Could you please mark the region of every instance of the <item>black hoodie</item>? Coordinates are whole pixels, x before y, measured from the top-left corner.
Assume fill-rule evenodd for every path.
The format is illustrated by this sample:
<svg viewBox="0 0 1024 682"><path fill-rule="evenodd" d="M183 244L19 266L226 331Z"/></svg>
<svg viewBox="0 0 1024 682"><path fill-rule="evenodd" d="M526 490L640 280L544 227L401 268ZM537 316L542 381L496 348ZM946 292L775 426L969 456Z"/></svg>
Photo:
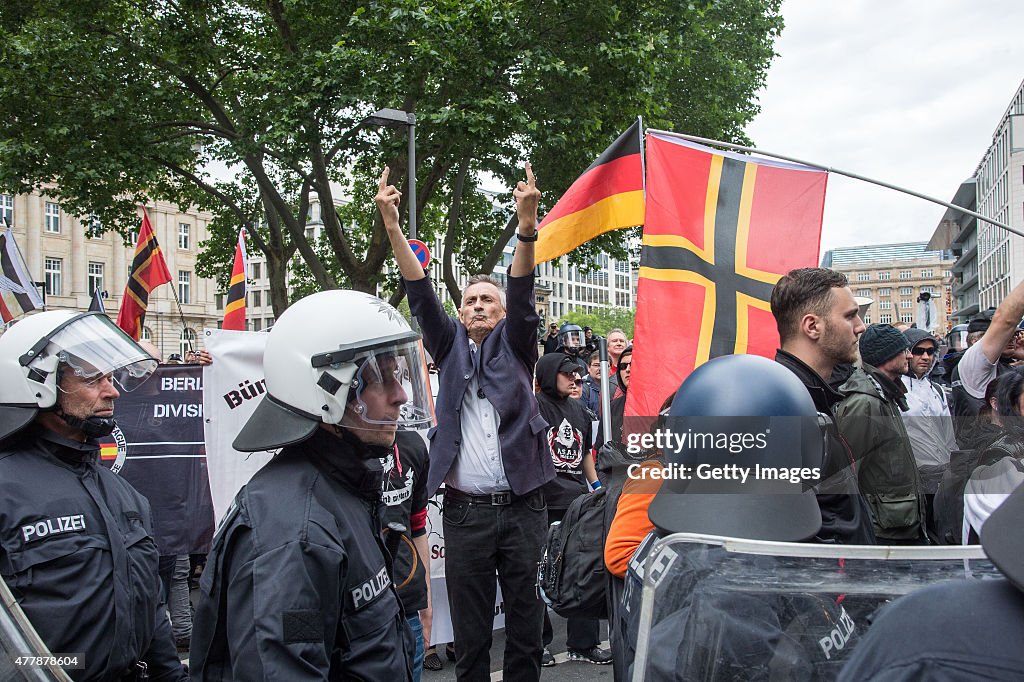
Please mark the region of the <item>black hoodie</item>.
<svg viewBox="0 0 1024 682"><path fill-rule="evenodd" d="M549 353L540 358L536 367L536 376L541 390L537 395L540 412L549 425L545 438L556 472L556 478L546 484L543 489L548 507L554 509L565 509L577 497L587 491L587 483L583 470L583 458L591 456L592 424L588 410L579 400L559 395L557 389L558 369L567 356L561 353Z"/></svg>

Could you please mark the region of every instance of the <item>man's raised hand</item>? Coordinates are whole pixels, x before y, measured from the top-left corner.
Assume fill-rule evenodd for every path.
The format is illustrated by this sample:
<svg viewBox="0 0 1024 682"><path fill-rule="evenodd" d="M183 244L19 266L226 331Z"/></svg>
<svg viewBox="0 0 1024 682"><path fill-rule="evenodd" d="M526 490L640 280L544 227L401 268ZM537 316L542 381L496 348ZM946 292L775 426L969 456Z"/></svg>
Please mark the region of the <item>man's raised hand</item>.
<svg viewBox="0 0 1024 682"><path fill-rule="evenodd" d="M525 164L526 182L519 181L513 192L513 196L516 202L520 233L532 234L537 224L537 214L539 205L540 193L536 186L536 181L532 170L532 166L528 160Z"/></svg>
<svg viewBox="0 0 1024 682"><path fill-rule="evenodd" d="M373 198L382 217L385 226L388 230L399 229L399 209L401 194L395 186L387 184L390 170L386 165L379 180L378 194Z"/></svg>

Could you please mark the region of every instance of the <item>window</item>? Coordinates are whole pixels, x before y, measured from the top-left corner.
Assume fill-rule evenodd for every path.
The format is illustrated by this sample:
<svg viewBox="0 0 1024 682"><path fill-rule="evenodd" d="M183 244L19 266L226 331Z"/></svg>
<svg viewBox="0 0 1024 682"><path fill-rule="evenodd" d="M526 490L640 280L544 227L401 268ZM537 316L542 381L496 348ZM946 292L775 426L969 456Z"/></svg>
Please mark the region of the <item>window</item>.
<svg viewBox="0 0 1024 682"><path fill-rule="evenodd" d="M914 316L910 314L904 314L900 316L900 321L905 323L914 324Z"/></svg>
<svg viewBox="0 0 1024 682"><path fill-rule="evenodd" d="M187 352L195 348L196 333L191 328L184 328L179 337L179 353L184 357Z"/></svg>
<svg viewBox="0 0 1024 682"><path fill-rule="evenodd" d="M912 270L900 270L899 273L899 279L912 279Z"/></svg>
<svg viewBox="0 0 1024 682"><path fill-rule="evenodd" d="M13 196L6 194L0 194L0 226L5 223L8 224L13 225L14 220L13 215Z"/></svg>
<svg viewBox="0 0 1024 682"><path fill-rule="evenodd" d="M880 296L891 296L892 290L890 287L881 287L883 288L879 288L878 292Z"/></svg>
<svg viewBox="0 0 1024 682"><path fill-rule="evenodd" d="M56 258L44 258L44 271L45 293L49 296L60 296L62 283L62 259Z"/></svg>
<svg viewBox="0 0 1024 682"><path fill-rule="evenodd" d="M191 227L190 223L180 222L179 224L178 239L178 248L181 250L188 250L190 247L190 235Z"/></svg>
<svg viewBox="0 0 1024 682"><path fill-rule="evenodd" d="M913 287L899 287L899 294L903 296L913 295Z"/></svg>
<svg viewBox="0 0 1024 682"><path fill-rule="evenodd" d="M87 219L87 225L86 236L92 239L102 239L102 224L99 216L95 213L91 213Z"/></svg>
<svg viewBox="0 0 1024 682"><path fill-rule="evenodd" d="M180 304L186 304L190 303L190 285L191 273L188 271L178 271L178 296Z"/></svg>
<svg viewBox="0 0 1024 682"><path fill-rule="evenodd" d="M306 228L305 233L305 237L308 242L313 243L315 242L314 235L314 228Z"/></svg>
<svg viewBox="0 0 1024 682"><path fill-rule="evenodd" d="M260 318L255 318L251 320L252 326L252 331L261 331L261 327L262 321Z"/></svg>
<svg viewBox="0 0 1024 682"><path fill-rule="evenodd" d="M880 324L891 324L892 320L892 314L881 314L880 317Z"/></svg>
<svg viewBox="0 0 1024 682"><path fill-rule="evenodd" d="M857 274L857 281L870 281L870 273L863 273L863 272Z"/></svg>
<svg viewBox="0 0 1024 682"><path fill-rule="evenodd" d="M91 297L97 291L103 292L104 286L104 264L99 262L89 262L87 270L88 278L88 292Z"/></svg>
<svg viewBox="0 0 1024 682"><path fill-rule="evenodd" d="M922 269L920 272L920 277L923 278L929 278L933 277L933 270L931 269Z"/></svg>
<svg viewBox="0 0 1024 682"><path fill-rule="evenodd" d="M224 299L225 295L223 293L219 293L215 295L215 304L217 310L222 310L224 306Z"/></svg>
<svg viewBox="0 0 1024 682"><path fill-rule="evenodd" d="M265 328L269 331L274 324L275 322L275 318L271 317L265 319Z"/></svg>
<svg viewBox="0 0 1024 682"><path fill-rule="evenodd" d="M878 280L883 281L887 281L891 279L891 272L887 271L883 271L878 273Z"/></svg>
<svg viewBox="0 0 1024 682"><path fill-rule="evenodd" d="M51 202L45 202L45 231L49 233L60 234L60 208L59 204Z"/></svg>
<svg viewBox="0 0 1024 682"><path fill-rule="evenodd" d="M866 325L872 324L871 323L871 317L870 313L865 313L864 317L863 315L863 320Z"/></svg>
<svg viewBox="0 0 1024 682"><path fill-rule="evenodd" d="M870 289L858 289L856 295L859 296L866 297L870 297L871 293Z"/></svg>
<svg viewBox="0 0 1024 682"><path fill-rule="evenodd" d="M261 278L261 263L257 262L251 263L251 275L253 280L257 280Z"/></svg>
<svg viewBox="0 0 1024 682"><path fill-rule="evenodd" d="M892 308L892 303L889 301L883 301L879 302L879 308L882 310L888 310Z"/></svg>
<svg viewBox="0 0 1024 682"><path fill-rule="evenodd" d="M931 286L922 286L920 289L922 293L926 293L935 294L935 287Z"/></svg>
<svg viewBox="0 0 1024 682"><path fill-rule="evenodd" d="M911 309L913 304L912 301L908 299L905 299L900 301L900 308L903 309Z"/></svg>
<svg viewBox="0 0 1024 682"><path fill-rule="evenodd" d="M149 327L143 327L141 335L141 340L152 341L153 338L152 331Z"/></svg>
<svg viewBox="0 0 1024 682"><path fill-rule="evenodd" d="M252 303L253 307L262 307L262 300L261 291L252 291Z"/></svg>
<svg viewBox="0 0 1024 682"><path fill-rule="evenodd" d="M953 276L950 270L944 270L943 273L943 277L946 278Z"/></svg>

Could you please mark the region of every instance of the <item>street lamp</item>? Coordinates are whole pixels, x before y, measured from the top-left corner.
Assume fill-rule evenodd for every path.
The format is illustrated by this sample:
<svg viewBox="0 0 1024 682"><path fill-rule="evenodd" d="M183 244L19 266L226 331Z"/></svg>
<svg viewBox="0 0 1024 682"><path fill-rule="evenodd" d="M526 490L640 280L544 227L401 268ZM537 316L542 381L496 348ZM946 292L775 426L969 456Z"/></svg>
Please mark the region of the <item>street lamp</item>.
<svg viewBox="0 0 1024 682"><path fill-rule="evenodd" d="M416 189L415 114L390 108L386 108L377 111L363 120L361 125L366 126L395 127L408 127L408 207L409 239L417 239L416 202Z"/></svg>

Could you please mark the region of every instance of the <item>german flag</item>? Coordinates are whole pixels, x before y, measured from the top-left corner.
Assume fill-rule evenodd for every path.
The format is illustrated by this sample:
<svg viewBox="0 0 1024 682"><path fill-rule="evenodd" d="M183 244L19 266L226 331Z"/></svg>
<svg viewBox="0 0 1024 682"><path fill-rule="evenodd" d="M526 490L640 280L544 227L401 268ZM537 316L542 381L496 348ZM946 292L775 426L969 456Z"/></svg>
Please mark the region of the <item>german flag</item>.
<svg viewBox="0 0 1024 682"><path fill-rule="evenodd" d="M609 231L644 224L644 191L639 120L616 139L570 187L543 219L538 227L538 239L534 258L537 264L562 256L590 239Z"/></svg>
<svg viewBox="0 0 1024 682"><path fill-rule="evenodd" d="M244 331L246 327L246 286L247 258L244 228L240 229L228 291L222 328L232 330Z"/></svg>
<svg viewBox="0 0 1024 682"><path fill-rule="evenodd" d="M173 281L148 218L148 215L143 208L143 218L137 241L129 279L125 289L117 319L117 325L137 342L140 337L148 304L148 297L154 287Z"/></svg>
<svg viewBox="0 0 1024 682"><path fill-rule="evenodd" d="M675 391L689 372L713 357L747 353L773 357L779 341L769 301L773 287L781 276L793 268L816 266L818 259L827 173L810 167L718 151L672 137L651 133L647 139L647 205L639 271L633 364L625 414L632 416L656 415L663 400Z"/></svg>

